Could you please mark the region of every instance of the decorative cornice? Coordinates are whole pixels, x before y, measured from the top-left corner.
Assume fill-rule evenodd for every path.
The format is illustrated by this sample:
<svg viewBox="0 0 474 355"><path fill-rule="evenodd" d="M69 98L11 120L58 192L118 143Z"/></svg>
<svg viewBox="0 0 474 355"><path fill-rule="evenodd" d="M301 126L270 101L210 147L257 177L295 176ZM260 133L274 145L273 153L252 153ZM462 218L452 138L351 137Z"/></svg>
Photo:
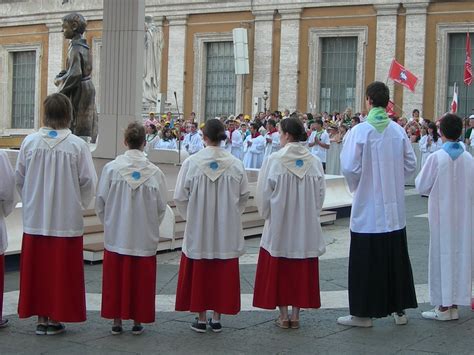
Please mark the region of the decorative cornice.
<svg viewBox="0 0 474 355"><path fill-rule="evenodd" d="M397 15L399 7L399 4L376 4L378 5L374 5L374 7L377 12L377 16L392 16Z"/></svg>

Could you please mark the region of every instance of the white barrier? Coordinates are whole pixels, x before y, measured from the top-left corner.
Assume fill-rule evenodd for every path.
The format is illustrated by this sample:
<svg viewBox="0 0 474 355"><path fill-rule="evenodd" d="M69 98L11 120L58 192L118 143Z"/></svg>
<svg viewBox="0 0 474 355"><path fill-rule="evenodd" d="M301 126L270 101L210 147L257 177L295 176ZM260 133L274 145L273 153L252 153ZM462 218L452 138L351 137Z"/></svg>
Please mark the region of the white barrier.
<svg viewBox="0 0 474 355"><path fill-rule="evenodd" d="M180 152L177 150L155 149L152 149L148 151L148 159L152 162L156 164L162 163L165 164L175 164L182 163L189 155L184 149ZM178 156L181 152L181 156Z"/></svg>

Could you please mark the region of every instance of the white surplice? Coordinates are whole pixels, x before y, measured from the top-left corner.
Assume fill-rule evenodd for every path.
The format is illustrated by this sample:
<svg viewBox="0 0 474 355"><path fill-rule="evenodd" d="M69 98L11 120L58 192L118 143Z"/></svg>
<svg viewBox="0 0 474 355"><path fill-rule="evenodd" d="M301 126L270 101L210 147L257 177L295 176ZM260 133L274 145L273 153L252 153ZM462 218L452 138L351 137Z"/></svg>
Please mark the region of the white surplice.
<svg viewBox="0 0 474 355"><path fill-rule="evenodd" d="M187 257L193 259L229 259L238 257L244 253L244 243L241 216L245 208L249 193L247 176L242 162L233 156L223 148L209 146L184 161L178 175L174 195L174 199L179 213L186 221L182 250Z"/></svg>
<svg viewBox="0 0 474 355"><path fill-rule="evenodd" d="M164 175L160 169L149 161L141 150L129 150L104 166L99 183L96 200L96 213L104 225L104 243L107 250L123 255L144 256L152 256L156 254L159 240L159 227L164 217L167 203L167 189Z"/></svg>
<svg viewBox="0 0 474 355"><path fill-rule="evenodd" d="M320 142L325 144L330 145L330 138L328 133L324 130L321 132L313 131L308 139L308 144L310 143L314 143L317 135L318 137L319 135L319 140ZM327 153L328 149L322 147L318 144L313 145L315 146L310 147L311 151L312 154L317 157L322 161L320 162L326 163L327 157Z"/></svg>
<svg viewBox="0 0 474 355"><path fill-rule="evenodd" d="M434 142L433 138L429 135L428 134L420 138L419 145L419 146L421 153L422 158L421 161L421 166L424 166L425 162L429 155L442 148L442 141L440 137L438 138L437 142ZM428 142L429 136L431 139L431 144L432 145L428 146Z"/></svg>
<svg viewBox="0 0 474 355"><path fill-rule="evenodd" d="M474 160L468 152L464 152L455 161L442 149L429 156L424 166L414 182L419 193L429 195L428 207L430 234L429 261L429 279L430 301L432 305L450 306L455 305L471 305L471 282L473 263L474 213Z"/></svg>
<svg viewBox="0 0 474 355"><path fill-rule="evenodd" d="M161 149L174 150L178 149L176 141L177 140L173 138L168 140L162 139L158 142L155 144L154 149Z"/></svg>
<svg viewBox="0 0 474 355"><path fill-rule="evenodd" d="M194 132L196 133L189 133L185 135L182 145L187 152L191 155L196 153L203 149L204 147L202 139L198 132Z"/></svg>
<svg viewBox="0 0 474 355"><path fill-rule="evenodd" d="M402 229L406 226L405 207L405 182L414 172L416 168L416 158L411 144L403 128L391 121L383 132L379 133L368 121L354 126L348 133L340 155L342 173L346 178L350 191L354 193L352 206L350 227L353 232L362 233L384 233Z"/></svg>
<svg viewBox="0 0 474 355"><path fill-rule="evenodd" d="M261 135L254 138L250 135L249 135L244 142L244 157L243 161L245 168L251 168L260 169L262 165L264 157L266 142L265 138ZM251 141L251 145L247 144Z"/></svg>
<svg viewBox="0 0 474 355"><path fill-rule="evenodd" d="M240 160L244 159L243 158L243 140L242 135L239 130L233 130L232 133L232 138L231 136L231 132L226 130L227 140L225 143L225 146L226 150L230 152L233 156Z"/></svg>
<svg viewBox="0 0 474 355"><path fill-rule="evenodd" d="M38 132L28 135L22 143L16 167L15 176L16 185L22 199L23 223L24 232L34 235L64 237L83 236L83 217L82 210L88 207L95 194L97 177L90 150L87 144L80 138L72 134L69 129L61 130L55 130L48 128L41 128Z"/></svg>
<svg viewBox="0 0 474 355"><path fill-rule="evenodd" d="M279 151L266 158L260 171L256 191L256 203L260 214L265 220L265 224L260 245L274 257L281 257L302 259L321 256L325 251L325 244L320 223L320 214L325 196L325 181L323 168L320 160L310 154L305 146L299 143L288 143Z"/></svg>
<svg viewBox="0 0 474 355"><path fill-rule="evenodd" d="M8 244L7 232L5 222L5 218L13 211L15 196L15 186L14 173L9 160L7 153L0 150L0 255L4 254L7 248Z"/></svg>
<svg viewBox="0 0 474 355"><path fill-rule="evenodd" d="M270 139L271 141L270 143L266 143L265 153L264 157L266 157L280 150L281 146L280 145L280 135L278 131L277 131L270 134L268 131L266 135L265 134L265 139Z"/></svg>

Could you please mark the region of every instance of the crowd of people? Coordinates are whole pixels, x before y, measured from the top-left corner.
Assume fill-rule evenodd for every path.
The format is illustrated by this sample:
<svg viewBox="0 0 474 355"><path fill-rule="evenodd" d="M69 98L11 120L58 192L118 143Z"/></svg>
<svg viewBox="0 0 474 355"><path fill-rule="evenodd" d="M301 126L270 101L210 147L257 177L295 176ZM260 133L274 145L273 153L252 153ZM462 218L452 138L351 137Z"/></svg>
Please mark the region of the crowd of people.
<svg viewBox="0 0 474 355"><path fill-rule="evenodd" d="M175 310L198 313L190 328L197 332L221 332L221 314L237 314L240 310L239 257L245 253L241 216L250 195L246 171L247 165L260 168L255 199L260 216L265 219L255 279L253 305L265 309L280 309L274 324L283 329L300 328L300 308L320 308L319 259L326 249L319 218L325 197L324 157L332 138L342 142L341 170L353 195L350 229L351 238L348 273L349 315L338 318L337 323L348 326L371 327L373 318L393 316L397 325L407 324L406 309L418 307L407 243L404 183L415 170L417 161L409 137L403 127L389 118L386 110L390 92L384 83L374 82L368 86L365 95L368 113L362 117L349 112L331 117L286 112L260 115L252 120L244 116L210 119L200 128L194 119L190 119L181 143L190 155L180 168L173 196L178 212L186 221L177 286ZM14 173L4 153L0 153L0 275L3 279L4 253L7 241L4 218L13 209L15 184L23 203L23 227L18 314L21 319L37 315L36 335L53 335L65 332L64 322L81 322L86 320L83 256L83 211L96 196L96 214L104 224L104 253L101 316L113 320L111 332L115 335L123 333L123 320L133 320L132 334L140 335L144 330L142 323L155 322L156 252L160 236L159 227L165 215L168 193L163 172L146 158L145 149L150 142L158 143L155 123L130 123L123 136L128 151L105 165L98 183L89 147L68 129L72 115L72 105L63 94L51 94L44 102L44 127L24 139ZM436 308L422 313L423 318L446 321L459 319L458 306L470 305L474 198L474 159L458 140L462 133L462 120L454 114L445 114L427 134L442 141L441 148L429 155L415 182L419 192L430 196L428 209L430 228L429 276L430 301ZM168 117L160 138L169 142L178 123ZM0 317L0 327L7 325L7 320Z"/></svg>

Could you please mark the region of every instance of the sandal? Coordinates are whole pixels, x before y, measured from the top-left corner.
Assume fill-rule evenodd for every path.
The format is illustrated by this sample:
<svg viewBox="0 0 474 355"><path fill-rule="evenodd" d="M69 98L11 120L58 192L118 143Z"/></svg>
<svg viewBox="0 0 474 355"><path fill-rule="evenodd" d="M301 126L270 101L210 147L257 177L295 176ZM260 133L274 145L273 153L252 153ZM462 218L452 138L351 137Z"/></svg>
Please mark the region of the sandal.
<svg viewBox="0 0 474 355"><path fill-rule="evenodd" d="M289 329L290 325L290 323L289 319L283 320L279 317L275 320L275 325L283 329Z"/></svg>
<svg viewBox="0 0 474 355"><path fill-rule="evenodd" d="M290 320L290 328L293 329L299 329L300 326L299 321L300 320Z"/></svg>

